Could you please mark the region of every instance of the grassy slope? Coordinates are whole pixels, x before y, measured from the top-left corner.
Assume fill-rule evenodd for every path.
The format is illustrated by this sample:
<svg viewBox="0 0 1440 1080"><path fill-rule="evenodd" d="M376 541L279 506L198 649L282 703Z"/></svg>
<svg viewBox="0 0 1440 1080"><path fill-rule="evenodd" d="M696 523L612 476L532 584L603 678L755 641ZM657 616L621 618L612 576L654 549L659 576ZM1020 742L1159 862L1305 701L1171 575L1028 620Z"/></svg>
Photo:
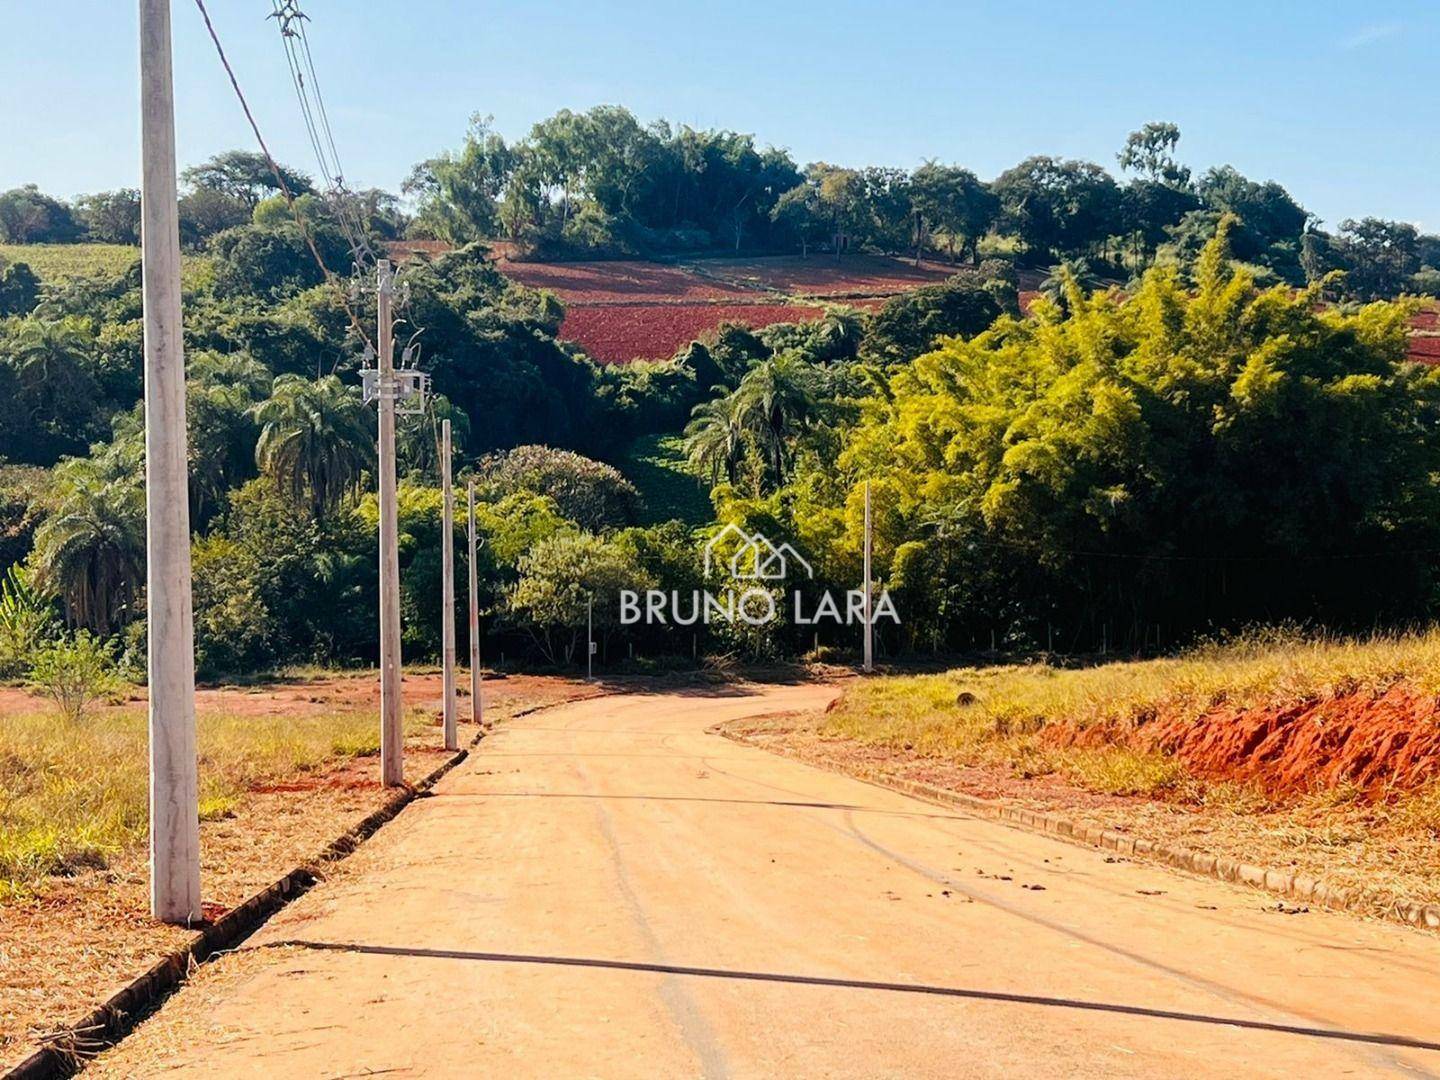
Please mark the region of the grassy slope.
<svg viewBox="0 0 1440 1080"><path fill-rule="evenodd" d="M706 488L690 468L683 452L681 435L646 435L635 441L618 464L621 471L639 489L644 500L643 524L652 524L678 519L693 527L709 522L713 514Z"/></svg>

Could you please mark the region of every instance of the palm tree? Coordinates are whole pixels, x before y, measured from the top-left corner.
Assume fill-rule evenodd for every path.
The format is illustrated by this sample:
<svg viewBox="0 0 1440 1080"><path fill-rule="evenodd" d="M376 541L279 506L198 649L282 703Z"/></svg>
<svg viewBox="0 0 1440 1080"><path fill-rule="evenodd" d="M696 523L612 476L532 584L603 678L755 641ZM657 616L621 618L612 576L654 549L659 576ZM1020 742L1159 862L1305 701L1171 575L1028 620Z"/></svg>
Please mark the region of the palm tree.
<svg viewBox="0 0 1440 1080"><path fill-rule="evenodd" d="M287 490L297 504L306 505L319 518L339 503L345 494L356 487L363 472L375 459L375 438L369 414L362 402L357 388L345 385L336 374L312 381L293 373L276 377L270 398L254 407L253 414L261 429L256 448L256 462L261 471Z"/></svg>
<svg viewBox="0 0 1440 1080"><path fill-rule="evenodd" d="M91 369L93 337L85 320L76 315L54 320L31 317L23 320L15 333L11 350L12 362L22 388L33 403L32 416L48 418L81 416L89 414L97 389Z"/></svg>
<svg viewBox="0 0 1440 1080"><path fill-rule="evenodd" d="M1051 267L1040 285L1040 292L1067 313L1070 309L1071 289L1076 290L1081 299L1099 288L1101 281L1084 258L1065 260Z"/></svg>
<svg viewBox="0 0 1440 1080"><path fill-rule="evenodd" d="M205 521L213 511L223 505L227 492L253 475L256 439L253 407L269 395L273 379L268 369L244 353L224 354L201 351L188 357L187 416L192 507L198 520Z"/></svg>
<svg viewBox="0 0 1440 1080"><path fill-rule="evenodd" d="M38 585L61 595L69 621L106 635L119 620L145 577L145 498L136 463L121 461L118 455L105 454L93 459L68 459L56 467L57 508L36 531L33 556Z"/></svg>
<svg viewBox="0 0 1440 1080"><path fill-rule="evenodd" d="M777 485L784 484L789 443L810 420L816 410L819 381L815 368L798 353L784 352L758 362L745 374L732 397L734 411L741 428L753 434Z"/></svg>
<svg viewBox="0 0 1440 1080"><path fill-rule="evenodd" d="M743 431L734 407L733 395L725 395L699 404L692 410L692 418L684 430L685 448L689 462L696 468L708 472L712 486L716 483L722 471L730 483L735 483L744 454Z"/></svg>

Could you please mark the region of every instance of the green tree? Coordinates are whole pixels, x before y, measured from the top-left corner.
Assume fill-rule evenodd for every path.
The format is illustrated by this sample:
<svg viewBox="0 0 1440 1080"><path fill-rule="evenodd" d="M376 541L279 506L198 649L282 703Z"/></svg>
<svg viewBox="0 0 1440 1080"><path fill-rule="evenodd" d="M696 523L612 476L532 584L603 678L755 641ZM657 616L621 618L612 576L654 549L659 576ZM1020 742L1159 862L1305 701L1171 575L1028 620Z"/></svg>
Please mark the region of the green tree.
<svg viewBox="0 0 1440 1080"><path fill-rule="evenodd" d="M1178 163L1173 155L1182 134L1177 125L1169 122L1148 122L1140 129L1129 134L1125 146L1116 157L1122 169L1136 172L1152 182L1182 189L1188 187L1191 175L1189 168Z"/></svg>
<svg viewBox="0 0 1440 1080"><path fill-rule="evenodd" d="M82 228L68 205L40 191L36 185L30 184L0 193L0 240L18 244L71 242L79 238Z"/></svg>
<svg viewBox="0 0 1440 1080"><path fill-rule="evenodd" d="M362 474L374 461L375 441L370 414L363 405L357 386L349 386L333 375L312 381L294 374L276 377L270 397L254 407L253 414L261 430L255 451L257 467L300 505L320 519L336 507L344 496L356 490Z"/></svg>
<svg viewBox="0 0 1440 1080"><path fill-rule="evenodd" d="M1109 237L1121 231L1119 218L1120 190L1106 170L1092 163L1037 155L1004 172L994 181L993 190L1000 200L1004 221L1032 253L1060 257L1095 253Z"/></svg>
<svg viewBox="0 0 1440 1080"><path fill-rule="evenodd" d="M125 188L82 196L76 200L75 211L90 240L115 244L138 245L140 241L140 192L135 189Z"/></svg>
<svg viewBox="0 0 1440 1080"><path fill-rule="evenodd" d="M195 189L208 189L237 200L245 205L248 215L263 198L281 191L281 185L264 154L250 151L232 150L218 154L201 164L185 169L181 175L182 181ZM278 172L292 196L314 192L313 184L305 174L277 164Z"/></svg>
<svg viewBox="0 0 1440 1080"><path fill-rule="evenodd" d="M506 600L509 619L528 633L546 660L555 665L569 665L585 632L589 603L593 601L594 625L601 634L619 625L619 594L622 589L642 591L653 586L653 580L620 545L584 532L544 539L519 561L520 578Z"/></svg>
<svg viewBox="0 0 1440 1080"><path fill-rule="evenodd" d="M115 455L102 455L93 459L69 459L55 469L55 508L37 529L32 557L38 587L55 591L62 598L69 621L106 635L129 615L129 607L145 577L145 500L138 460L122 461Z"/></svg>

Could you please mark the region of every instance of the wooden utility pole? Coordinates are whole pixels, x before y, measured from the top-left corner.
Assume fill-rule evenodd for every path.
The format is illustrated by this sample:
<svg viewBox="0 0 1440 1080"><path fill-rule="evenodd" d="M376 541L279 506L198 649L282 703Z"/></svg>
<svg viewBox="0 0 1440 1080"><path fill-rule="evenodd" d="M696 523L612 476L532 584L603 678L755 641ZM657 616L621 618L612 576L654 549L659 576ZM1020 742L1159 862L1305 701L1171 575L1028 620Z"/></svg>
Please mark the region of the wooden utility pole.
<svg viewBox="0 0 1440 1080"><path fill-rule="evenodd" d="M872 558L872 523L870 481L866 480L864 492L864 521L863 566L864 585L863 598L864 637L863 644L863 670L868 673L873 671Z"/></svg>
<svg viewBox="0 0 1440 1080"><path fill-rule="evenodd" d="M468 627L469 663L472 715L472 721L479 726L484 723L480 666L477 551L478 541L475 511L475 489L473 479L469 482L467 496L468 518L467 542L468 546Z"/></svg>
<svg viewBox="0 0 1440 1080"><path fill-rule="evenodd" d="M146 470L151 902L152 915L167 923L186 923L201 918L197 763L196 750L185 373L184 369L169 0L139 0L142 135L142 254Z"/></svg>
<svg viewBox="0 0 1440 1080"><path fill-rule="evenodd" d="M446 419L442 421L441 444L441 465L443 498L442 521L442 619L443 721L444 746L446 750L458 750L457 712L455 672L456 656L454 562L454 505L452 481L452 450L451 421Z"/></svg>
<svg viewBox="0 0 1440 1080"><path fill-rule="evenodd" d="M383 786L400 786L404 784L402 691L401 680L401 626L398 557L395 431L398 389L394 371L392 306L394 290L394 278L389 260L380 260L377 267L378 367L377 391L378 405L379 571L380 587L379 612L381 699L381 770Z"/></svg>

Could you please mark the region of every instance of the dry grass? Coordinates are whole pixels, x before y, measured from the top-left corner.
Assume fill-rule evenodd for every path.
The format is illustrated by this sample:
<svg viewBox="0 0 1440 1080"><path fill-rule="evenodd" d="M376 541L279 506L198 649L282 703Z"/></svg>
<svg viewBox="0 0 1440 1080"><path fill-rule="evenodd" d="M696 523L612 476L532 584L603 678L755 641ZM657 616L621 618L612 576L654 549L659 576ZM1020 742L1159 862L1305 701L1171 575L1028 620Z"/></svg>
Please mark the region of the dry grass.
<svg viewBox="0 0 1440 1080"><path fill-rule="evenodd" d="M143 708L128 706L94 711L76 724L66 721L55 712L40 710L5 716L0 728L0 897L29 888L40 878L103 866L118 853L143 841L147 829L148 775L146 714ZM244 792L258 784L311 770L336 759L377 753L378 732L373 709L343 708L307 715L243 715L202 712L197 718L201 781L200 804L202 820L215 820L231 813ZM426 720L414 709L406 719L412 731Z"/></svg>
<svg viewBox="0 0 1440 1080"><path fill-rule="evenodd" d="M1381 693L1400 683L1425 693L1440 693L1440 629L1364 640L1303 638L1293 632L1273 631L1200 647L1174 658L1069 669L1032 665L956 669L942 674L878 679L862 683L848 693L824 724L823 733L921 756L977 766L1007 765L1023 778L1057 774L1092 791L1120 795L1167 795L1187 801L1234 805L1252 813L1264 799L1245 787L1199 783L1176 761L1164 755L1115 746L1058 749L1038 736L1047 723L1062 720L1081 728L1099 724L1130 725L1164 712L1199 715L1222 704L1239 708L1306 701L1353 693ZM1440 795L1400 796L1390 811L1394 822L1416 829L1440 828ZM1355 796L1341 789L1326 795L1338 805L1351 803Z"/></svg>

